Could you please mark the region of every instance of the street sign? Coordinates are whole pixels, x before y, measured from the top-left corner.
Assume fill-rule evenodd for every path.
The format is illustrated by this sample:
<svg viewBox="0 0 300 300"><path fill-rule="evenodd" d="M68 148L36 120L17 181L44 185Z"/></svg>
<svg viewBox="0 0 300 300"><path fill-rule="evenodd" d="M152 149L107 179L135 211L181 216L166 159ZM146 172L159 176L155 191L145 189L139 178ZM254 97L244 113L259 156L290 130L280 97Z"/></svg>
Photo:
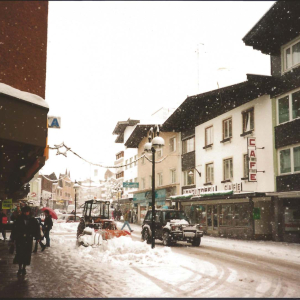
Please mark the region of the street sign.
<svg viewBox="0 0 300 300"><path fill-rule="evenodd" d="M139 183L137 182L123 182L123 187L126 188L139 188Z"/></svg>
<svg viewBox="0 0 300 300"><path fill-rule="evenodd" d="M58 117L48 116L48 128L55 128L60 129L61 127L61 117Z"/></svg>
<svg viewBox="0 0 300 300"><path fill-rule="evenodd" d="M12 199L5 199L4 201L3 199L2 205L2 209L11 209L12 207Z"/></svg>

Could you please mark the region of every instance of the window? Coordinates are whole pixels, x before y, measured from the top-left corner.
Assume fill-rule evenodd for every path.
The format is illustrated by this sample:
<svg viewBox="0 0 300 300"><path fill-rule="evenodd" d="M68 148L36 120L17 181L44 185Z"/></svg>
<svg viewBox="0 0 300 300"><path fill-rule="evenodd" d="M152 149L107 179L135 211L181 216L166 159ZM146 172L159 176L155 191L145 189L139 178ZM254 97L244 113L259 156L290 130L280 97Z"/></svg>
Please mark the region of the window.
<svg viewBox="0 0 300 300"><path fill-rule="evenodd" d="M138 165L137 164L137 160L136 162L137 158L137 155L135 155L134 158L134 166Z"/></svg>
<svg viewBox="0 0 300 300"><path fill-rule="evenodd" d="M146 187L145 180L145 178L142 178L141 181L142 190L143 189L147 188Z"/></svg>
<svg viewBox="0 0 300 300"><path fill-rule="evenodd" d="M220 205L219 226L233 226L233 205L229 204L224 204Z"/></svg>
<svg viewBox="0 0 300 300"><path fill-rule="evenodd" d="M243 112L242 113L243 131L243 133L246 133L250 131L254 130L254 108L252 108Z"/></svg>
<svg viewBox="0 0 300 300"><path fill-rule="evenodd" d="M232 137L232 118L227 118L229 119L223 120L223 140L227 139L231 137Z"/></svg>
<svg viewBox="0 0 300 300"><path fill-rule="evenodd" d="M195 184L194 175L194 170L187 170L189 171L184 171L184 183L185 187L187 185L193 185Z"/></svg>
<svg viewBox="0 0 300 300"><path fill-rule="evenodd" d="M286 71L300 64L300 43L299 38L297 41L291 44L287 47L285 47L283 53L284 71Z"/></svg>
<svg viewBox="0 0 300 300"><path fill-rule="evenodd" d="M129 169L128 168L128 164L127 166L128 163L128 160L125 160L125 170Z"/></svg>
<svg viewBox="0 0 300 300"><path fill-rule="evenodd" d="M213 143L213 126L211 126L205 129L205 146L212 145Z"/></svg>
<svg viewBox="0 0 300 300"><path fill-rule="evenodd" d="M249 215L249 204L247 203L238 203L240 204L235 204L234 218L235 222L235 226L243 226L243 227L251 225L250 224Z"/></svg>
<svg viewBox="0 0 300 300"><path fill-rule="evenodd" d="M182 141L182 148L183 154L194 151L195 149L195 139L193 136L192 138Z"/></svg>
<svg viewBox="0 0 300 300"><path fill-rule="evenodd" d="M173 137L171 139L170 137L169 144L170 148L170 152L172 152L176 151L176 139L177 138Z"/></svg>
<svg viewBox="0 0 300 300"><path fill-rule="evenodd" d="M223 164L224 176L224 180L231 180L233 177L233 161L231 157L230 159L226 159L223 161L224 165Z"/></svg>
<svg viewBox="0 0 300 300"><path fill-rule="evenodd" d="M121 152L116 155L116 160L120 159L120 158L124 157L124 151Z"/></svg>
<svg viewBox="0 0 300 300"><path fill-rule="evenodd" d="M116 179L124 177L124 171L122 171L116 174Z"/></svg>
<svg viewBox="0 0 300 300"><path fill-rule="evenodd" d="M248 156L249 155L245 154L243 156L243 163L244 167L243 174L243 178L248 178L249 176L249 165Z"/></svg>
<svg viewBox="0 0 300 300"><path fill-rule="evenodd" d="M213 163L209 163L211 164L206 164L206 183L212 183L214 180L214 170Z"/></svg>
<svg viewBox="0 0 300 300"><path fill-rule="evenodd" d="M295 119L300 117L300 91L296 91L298 92L295 92L278 99L278 124L284 123Z"/></svg>
<svg viewBox="0 0 300 300"><path fill-rule="evenodd" d="M176 183L176 169L172 169L171 171L170 169L171 175L171 183Z"/></svg>
<svg viewBox="0 0 300 300"><path fill-rule="evenodd" d="M158 173L158 186L162 186L163 184L163 174L162 173Z"/></svg>
<svg viewBox="0 0 300 300"><path fill-rule="evenodd" d="M156 150L156 156L157 158L161 158L162 156L162 149L158 149L160 150Z"/></svg>
<svg viewBox="0 0 300 300"><path fill-rule="evenodd" d="M295 146L297 147L291 147L287 149L280 150L279 153L280 174L292 173L300 171L300 146Z"/></svg>

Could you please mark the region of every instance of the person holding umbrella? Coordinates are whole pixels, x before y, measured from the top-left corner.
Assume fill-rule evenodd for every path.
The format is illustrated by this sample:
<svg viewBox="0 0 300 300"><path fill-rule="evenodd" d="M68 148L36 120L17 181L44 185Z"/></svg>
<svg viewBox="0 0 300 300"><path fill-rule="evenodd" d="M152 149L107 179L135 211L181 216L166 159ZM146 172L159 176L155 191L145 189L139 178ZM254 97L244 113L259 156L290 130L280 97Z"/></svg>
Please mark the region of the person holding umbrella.
<svg viewBox="0 0 300 300"><path fill-rule="evenodd" d="M10 239L11 245L16 245L16 254L13 263L19 265L19 269L16 275L26 275L26 266L30 265L33 241L34 236L39 242L40 238L40 228L37 220L30 215L31 210L29 206L24 206L21 211L22 211L21 215L17 217L16 221L14 223Z"/></svg>
<svg viewBox="0 0 300 300"><path fill-rule="evenodd" d="M53 225L52 217L48 209L45 209L44 211L45 215L44 228L44 235L46 239L46 247L50 247L50 230L52 229Z"/></svg>

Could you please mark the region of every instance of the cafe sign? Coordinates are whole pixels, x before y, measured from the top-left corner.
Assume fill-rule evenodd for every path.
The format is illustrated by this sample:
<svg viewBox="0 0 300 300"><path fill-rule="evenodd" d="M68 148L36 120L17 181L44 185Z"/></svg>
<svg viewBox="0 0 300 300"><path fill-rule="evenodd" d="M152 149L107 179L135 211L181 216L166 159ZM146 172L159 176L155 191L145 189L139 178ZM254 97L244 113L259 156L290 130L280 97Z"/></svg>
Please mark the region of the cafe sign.
<svg viewBox="0 0 300 300"><path fill-rule="evenodd" d="M257 180L256 176L257 174L257 169L256 142L256 138L254 137L248 137L247 140L248 160L249 158L248 164L249 168L248 179L249 182L256 182Z"/></svg>

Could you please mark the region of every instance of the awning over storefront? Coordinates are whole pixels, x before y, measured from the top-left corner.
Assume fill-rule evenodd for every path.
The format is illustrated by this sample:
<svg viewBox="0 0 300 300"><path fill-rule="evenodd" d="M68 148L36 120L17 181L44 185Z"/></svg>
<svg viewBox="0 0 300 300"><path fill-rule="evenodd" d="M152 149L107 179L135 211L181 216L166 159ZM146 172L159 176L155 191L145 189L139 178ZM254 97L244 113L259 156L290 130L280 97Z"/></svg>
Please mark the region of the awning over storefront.
<svg viewBox="0 0 300 300"><path fill-rule="evenodd" d="M179 200L189 199L195 195L191 193L187 193L187 194L178 195L174 196L170 196L170 199L174 201Z"/></svg>

